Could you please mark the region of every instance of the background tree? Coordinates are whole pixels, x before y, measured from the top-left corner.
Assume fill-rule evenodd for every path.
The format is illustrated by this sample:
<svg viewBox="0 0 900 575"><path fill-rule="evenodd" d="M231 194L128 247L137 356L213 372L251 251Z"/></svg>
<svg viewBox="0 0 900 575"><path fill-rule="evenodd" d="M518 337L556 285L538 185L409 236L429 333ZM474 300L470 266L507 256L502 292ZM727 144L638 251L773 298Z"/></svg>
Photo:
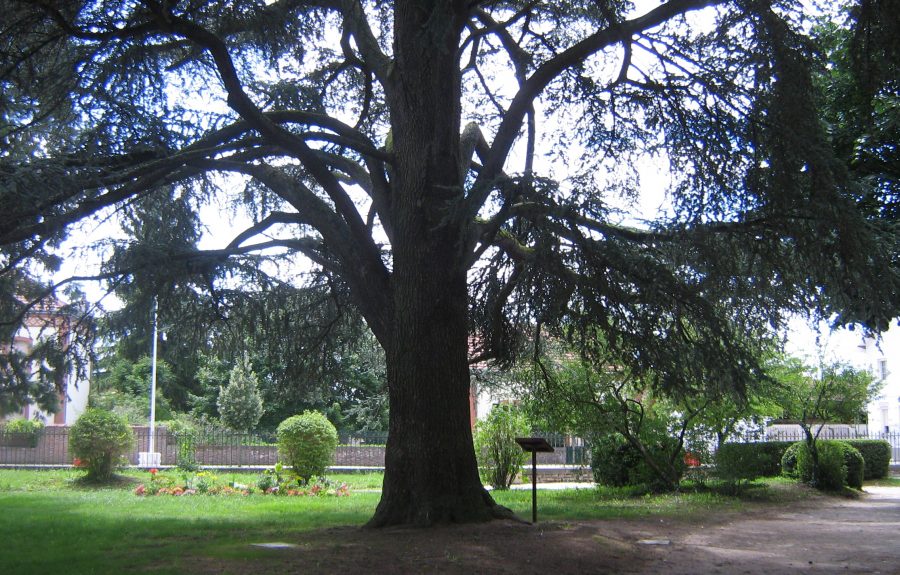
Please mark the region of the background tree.
<svg viewBox="0 0 900 575"><path fill-rule="evenodd" d="M228 427L237 431L248 432L255 428L263 414L263 403L258 388L258 378L251 368L249 357L245 355L243 361L236 364L231 372L228 385L220 391L217 401L218 409L222 422Z"/></svg>
<svg viewBox="0 0 900 575"><path fill-rule="evenodd" d="M152 373L152 359L145 355L134 363L118 355L112 355L101 359L98 363L89 397L90 406L113 412L123 418L131 424L148 425L150 412L150 389ZM156 415L158 420L166 420L171 418L173 414L172 406L165 392L173 386L175 377L168 363L163 360L157 360L157 378Z"/></svg>
<svg viewBox="0 0 900 575"><path fill-rule="evenodd" d="M486 418L476 423L474 440L477 458L482 479L496 489L504 490L508 489L521 470L528 456L515 441L516 437L529 437L532 430L525 415L517 406L498 404L493 407Z"/></svg>
<svg viewBox="0 0 900 575"><path fill-rule="evenodd" d="M786 313L808 310L882 330L898 312L897 232L880 196L864 195L828 142L810 69L816 62L798 5L751 0L669 0L646 10L618 0L588 2L367 0L182 2L92 0L59 5L33 0L2 0L0 131L0 242L4 272L49 257L77 222L176 189L192 208L228 197L247 214L247 226L217 250L181 246L134 262L143 270L165 268L166 285L180 278L208 277L204 292L251 290L268 300L275 262L295 272L302 257L315 269L283 281L316 280L363 319L385 352L390 414L384 490L371 525L479 520L509 514L495 504L479 482L468 413L470 341L478 341L477 359L514 360L524 331L583 325L599 330L635 374L657 374L651 385L690 394L706 372L717 372L722 388L740 394L760 371L749 335L784 327ZM672 173L667 214L637 226L638 160L652 154L668 161ZM130 277L131 268L106 269L107 277ZM212 304L226 310L232 301L219 297ZM871 18L854 22L872 30Z"/></svg>
<svg viewBox="0 0 900 575"><path fill-rule="evenodd" d="M535 358L535 372L532 376L530 411L542 420L547 428L567 431L588 439L595 457L593 461L600 465L609 465L615 459L628 459L628 465L620 461L624 473L620 482L612 481L614 485L623 485L632 480L666 490L677 489L682 475L685 439L699 417L713 402L714 387L709 386L706 393L694 399L667 397L653 390L650 377L643 378L636 375L600 341L594 341L592 353L589 357L562 346L556 346L556 352ZM642 469L641 473L635 475L627 471L628 466ZM595 476L602 484L605 476L595 470Z"/></svg>
<svg viewBox="0 0 900 575"><path fill-rule="evenodd" d="M807 451L811 461L811 484L817 487L819 480L819 456L817 441L826 423L861 423L866 421L866 405L877 394L878 385L869 373L841 363L821 363L816 369L793 357L783 357L772 366L772 373L782 387L779 403L783 409L785 418L797 422L803 430Z"/></svg>

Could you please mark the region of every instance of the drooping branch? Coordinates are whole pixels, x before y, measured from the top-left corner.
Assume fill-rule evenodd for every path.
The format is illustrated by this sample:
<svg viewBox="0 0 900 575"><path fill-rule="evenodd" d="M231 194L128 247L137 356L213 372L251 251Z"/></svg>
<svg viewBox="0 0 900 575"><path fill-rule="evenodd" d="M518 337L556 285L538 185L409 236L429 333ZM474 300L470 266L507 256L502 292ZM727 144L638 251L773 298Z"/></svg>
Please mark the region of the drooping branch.
<svg viewBox="0 0 900 575"><path fill-rule="evenodd" d="M232 58L225 43L210 31L190 21L162 9L156 13L160 29L185 37L208 51L213 59L227 94L228 104L270 142L281 147L300 161L331 199L337 212L346 223L352 237L352 243L359 245L367 256L381 258L364 222L351 199L335 176L317 157L315 153L304 140L272 121L251 99L245 91Z"/></svg>
<svg viewBox="0 0 900 575"><path fill-rule="evenodd" d="M289 176L276 167L219 160L208 160L201 163L205 167L245 174L254 177L294 207L297 211L297 222L311 226L321 234L325 243L336 258L337 267L333 267L349 285L354 286L359 297L357 303L375 335L380 339L390 331L389 314L393 306L388 272L377 249L374 258L370 253L370 246L355 243L349 226L334 211L328 204L298 179Z"/></svg>

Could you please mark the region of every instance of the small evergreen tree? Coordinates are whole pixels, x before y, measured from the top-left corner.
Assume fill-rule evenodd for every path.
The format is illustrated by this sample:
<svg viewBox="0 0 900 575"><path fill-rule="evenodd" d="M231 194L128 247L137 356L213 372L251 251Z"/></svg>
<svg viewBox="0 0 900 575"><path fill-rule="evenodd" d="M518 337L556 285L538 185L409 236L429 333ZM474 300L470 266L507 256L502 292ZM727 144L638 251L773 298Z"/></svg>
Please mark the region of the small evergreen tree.
<svg viewBox="0 0 900 575"><path fill-rule="evenodd" d="M235 365L230 374L229 384L221 389L217 403L218 408L222 422L228 427L237 431L250 431L257 425L263 413L262 400L258 388L258 378L251 368L249 359L246 355L242 361Z"/></svg>

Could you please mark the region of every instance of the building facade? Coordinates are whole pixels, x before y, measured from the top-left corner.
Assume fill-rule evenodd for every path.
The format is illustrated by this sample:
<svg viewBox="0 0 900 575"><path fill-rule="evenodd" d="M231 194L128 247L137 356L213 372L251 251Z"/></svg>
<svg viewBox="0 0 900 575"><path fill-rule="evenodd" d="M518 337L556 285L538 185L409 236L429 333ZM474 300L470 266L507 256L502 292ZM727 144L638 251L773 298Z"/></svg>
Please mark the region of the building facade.
<svg viewBox="0 0 900 575"><path fill-rule="evenodd" d="M17 331L11 346L13 351L27 355L39 341L58 338L61 346L64 350L72 344L73 334L73 320L62 311L62 303L52 301L36 307L28 313L22 325ZM72 368L63 373L56 374L58 393L58 407L55 413L44 411L37 406L29 404L16 413L8 414L1 419L7 420L20 418L41 420L45 425L72 425L87 408L90 380L78 378L76 369Z"/></svg>
<svg viewBox="0 0 900 575"><path fill-rule="evenodd" d="M870 433L900 433L900 328L894 326L882 335L879 341L869 338L864 339L860 346L860 351L863 357L864 365L882 386L878 394L868 405L868 423Z"/></svg>

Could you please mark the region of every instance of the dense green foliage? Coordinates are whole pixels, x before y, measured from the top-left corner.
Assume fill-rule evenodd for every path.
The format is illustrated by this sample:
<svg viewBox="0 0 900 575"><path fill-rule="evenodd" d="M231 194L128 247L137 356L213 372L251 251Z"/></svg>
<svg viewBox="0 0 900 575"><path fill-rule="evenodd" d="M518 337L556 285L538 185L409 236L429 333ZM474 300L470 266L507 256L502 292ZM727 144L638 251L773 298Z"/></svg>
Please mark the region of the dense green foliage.
<svg viewBox="0 0 900 575"><path fill-rule="evenodd" d="M848 487L861 490L862 489L865 473L865 461L864 457L858 449L848 442L842 441L839 443L844 455L844 463L847 469L846 483Z"/></svg>
<svg viewBox="0 0 900 575"><path fill-rule="evenodd" d="M530 437L531 427L526 416L520 409L513 405L498 404L493 407L486 418L477 422L475 427L474 442L481 480L499 490L507 490L521 470L528 456L515 441L516 437Z"/></svg>
<svg viewBox="0 0 900 575"><path fill-rule="evenodd" d="M890 463L892 456L892 448L889 442L885 440L871 440L847 439L846 442L859 450L865 461L865 469L864 480L887 478L890 470Z"/></svg>
<svg viewBox="0 0 900 575"><path fill-rule="evenodd" d="M860 451L847 441L833 440L821 440L815 442L815 448L818 452L818 475L815 471L813 457L807 442L801 441L794 444L786 451L782 461L783 472L786 476L799 478L802 482L809 483L814 487L825 490L838 490L844 487L861 489L864 478L866 461Z"/></svg>
<svg viewBox="0 0 900 575"><path fill-rule="evenodd" d="M816 441L817 458L815 462L812 453L804 441L797 453L797 463L796 468L800 480L818 489L834 491L839 490L847 485L847 467L845 461L845 455L843 447L834 441Z"/></svg>
<svg viewBox="0 0 900 575"><path fill-rule="evenodd" d="M115 469L120 463L120 458L132 448L134 440L133 432L126 422L114 413L94 408L90 408L84 412L69 430L69 449L74 457L80 459L87 472L87 478L93 481L102 482L110 480Z"/></svg>
<svg viewBox="0 0 900 575"><path fill-rule="evenodd" d="M199 466L196 460L196 447L197 431L191 424L177 420L172 420L159 423L166 428L170 436L174 437L176 448L176 466L180 469L186 471L195 471Z"/></svg>
<svg viewBox="0 0 900 575"><path fill-rule="evenodd" d="M792 478L799 478L799 472L797 464L798 457L800 450L805 449L805 442L800 441L791 444L784 452L781 461L781 469L784 476Z"/></svg>
<svg viewBox="0 0 900 575"><path fill-rule="evenodd" d="M881 382L876 382L870 373L840 362L834 362L813 367L796 358L775 356L770 370L776 380L781 384L777 402L782 409L785 417L795 420L802 429L807 447L803 454L803 466L800 466L800 455L796 469L804 480L815 486L823 483L830 486L838 480L832 464L821 472L829 476L823 479L819 477L819 464L820 450L815 447L824 421L851 423L864 422L866 417L866 405L876 394ZM822 452L833 458L830 448ZM846 482L846 472L841 482ZM789 460L786 473L791 467Z"/></svg>
<svg viewBox="0 0 900 575"><path fill-rule="evenodd" d="M725 443L719 446L715 456L716 472L719 477L729 481L749 481L761 477L771 477L781 474L783 457L786 451L794 443L790 442L774 441L770 442L736 443Z"/></svg>
<svg viewBox="0 0 900 575"><path fill-rule="evenodd" d="M18 418L0 424L0 434L13 434L17 439L26 441L32 447L36 446L38 442L40 432L44 427L43 421L39 420L30 420L22 418Z"/></svg>
<svg viewBox="0 0 900 575"><path fill-rule="evenodd" d="M682 452L679 448L678 441L667 434L665 428L657 426L648 426L644 430L639 447L618 434L598 435L591 440L591 467L594 481L600 484L615 487L631 486L656 491L667 491L677 486L685 469ZM672 467L675 474L674 487L669 477L661 472L659 467ZM672 461L673 452L678 456Z"/></svg>
<svg viewBox="0 0 900 575"><path fill-rule="evenodd" d="M134 362L115 354L103 358L99 363L99 369L91 387L89 400L90 406L114 412L133 424L144 425L149 421L150 407L150 392L152 369L152 359L144 353ZM173 408L168 396L174 384L174 376L170 365L164 360L157 360L157 371L156 416L158 420L167 420L173 417Z"/></svg>
<svg viewBox="0 0 900 575"><path fill-rule="evenodd" d="M0 430L10 433L27 434L36 435L44 426L43 421L37 420L32 420L21 418L17 418L0 424Z"/></svg>
<svg viewBox="0 0 900 575"><path fill-rule="evenodd" d="M327 467L332 464L338 441L337 431L324 415L318 412L306 411L301 414L290 417L282 422L277 429L278 452L280 460L290 467L295 475L306 482L315 477L324 477Z"/></svg>
<svg viewBox="0 0 900 575"><path fill-rule="evenodd" d="M235 365L231 372L228 385L220 391L217 401L218 410L222 421L230 429L246 432L253 431L263 414L263 404L258 388L258 376L251 369L249 358L245 355L244 360Z"/></svg>

